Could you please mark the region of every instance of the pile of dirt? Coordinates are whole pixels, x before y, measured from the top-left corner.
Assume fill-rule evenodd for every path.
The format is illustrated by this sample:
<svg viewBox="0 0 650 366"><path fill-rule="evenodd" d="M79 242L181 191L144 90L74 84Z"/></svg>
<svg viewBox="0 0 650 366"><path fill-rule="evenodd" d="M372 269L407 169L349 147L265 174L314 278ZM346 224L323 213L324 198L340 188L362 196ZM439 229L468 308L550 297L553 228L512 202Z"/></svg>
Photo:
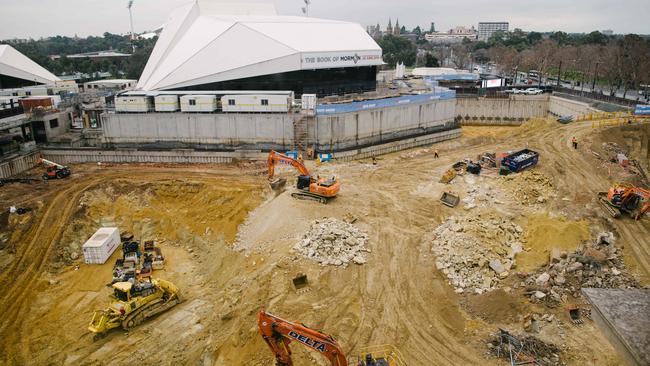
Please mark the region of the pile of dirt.
<svg viewBox="0 0 650 366"><path fill-rule="evenodd" d="M487 344L490 355L506 360L512 364L531 364L547 366L554 366L565 365L560 358L562 351L559 347L553 344L545 342L533 336L516 336L502 329L498 331Z"/></svg>
<svg viewBox="0 0 650 366"><path fill-rule="evenodd" d="M518 296L512 293L508 293L501 289L499 289L479 295L475 295L469 296L463 301L463 305L469 314L475 316L492 323L509 323L518 321L521 316L526 313L525 301Z"/></svg>
<svg viewBox="0 0 650 366"><path fill-rule="evenodd" d="M550 179L544 174L534 170L529 169L519 173L511 174L501 178L502 184L508 189L515 200L520 203L526 205L535 205L545 203L548 199L554 195L553 185Z"/></svg>
<svg viewBox="0 0 650 366"><path fill-rule="evenodd" d="M584 287L591 288L636 288L640 286L637 280L628 274L624 263L621 257L622 253L615 245L614 235L610 233L600 233L595 241L585 243L574 252L570 254L557 250L551 252L549 265L529 274L521 284L526 289L525 294L530 297L531 301L542 303L550 307L556 307L568 301L568 295L576 299L581 297L580 289Z"/></svg>
<svg viewBox="0 0 650 366"><path fill-rule="evenodd" d="M452 217L438 227L424 240L432 242L432 251L437 258L436 265L448 278L451 285L460 293L469 290L480 294L497 288L500 280L507 277L511 268L515 265L515 255L523 250L520 240L523 229L508 219L492 213L476 213L462 217Z"/></svg>
<svg viewBox="0 0 650 366"><path fill-rule="evenodd" d="M303 239L294 246L294 250L301 254L306 258L319 262L322 265L332 265L346 267L351 262L358 264L362 264L366 263L365 253L371 251L366 246L368 235L353 225L337 219L331 218L314 221L308 232L304 235Z"/></svg>

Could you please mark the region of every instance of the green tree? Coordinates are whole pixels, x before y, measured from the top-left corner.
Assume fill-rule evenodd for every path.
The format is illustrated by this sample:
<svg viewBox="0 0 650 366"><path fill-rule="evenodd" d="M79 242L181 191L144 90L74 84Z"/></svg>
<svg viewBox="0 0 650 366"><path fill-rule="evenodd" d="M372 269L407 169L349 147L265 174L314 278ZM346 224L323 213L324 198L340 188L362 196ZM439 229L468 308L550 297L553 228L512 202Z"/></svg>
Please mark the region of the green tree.
<svg viewBox="0 0 650 366"><path fill-rule="evenodd" d="M413 33L417 35L418 35L418 37L422 35L422 31L420 27L421 26L418 26L414 28L412 32Z"/></svg>
<svg viewBox="0 0 650 366"><path fill-rule="evenodd" d="M380 47L382 48L384 61L391 67L393 67L399 62L403 62L406 66L411 66L415 63L417 50L415 44L405 38L393 35L385 35L379 42Z"/></svg>
<svg viewBox="0 0 650 366"><path fill-rule="evenodd" d="M560 31L559 31L552 33L549 38L555 41L560 45L562 45L569 44L571 40L568 34L564 32Z"/></svg>
<svg viewBox="0 0 650 366"><path fill-rule="evenodd" d="M537 32L536 32L533 31L528 33L527 38L528 44L533 45L538 42L542 40L542 34Z"/></svg>
<svg viewBox="0 0 650 366"><path fill-rule="evenodd" d="M438 67L440 66L439 61L431 52L427 52L425 58L425 66L428 67Z"/></svg>

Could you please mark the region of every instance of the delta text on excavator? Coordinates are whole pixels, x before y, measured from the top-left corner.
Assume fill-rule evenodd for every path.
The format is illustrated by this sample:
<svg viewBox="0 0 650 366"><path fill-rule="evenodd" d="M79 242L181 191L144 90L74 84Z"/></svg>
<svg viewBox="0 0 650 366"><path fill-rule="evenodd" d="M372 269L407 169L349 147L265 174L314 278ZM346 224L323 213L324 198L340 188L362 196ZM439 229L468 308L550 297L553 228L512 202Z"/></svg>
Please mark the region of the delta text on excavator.
<svg viewBox="0 0 650 366"><path fill-rule="evenodd" d="M296 169L300 174L297 180L297 191L292 193L292 197L299 199L314 200L324 203L337 196L340 189L340 182L334 177L328 179L317 177L312 177L309 171L303 163L288 156L275 151L270 151L267 159L268 167L268 178L273 189L277 191L283 187L287 180L282 178L273 181L275 173L275 166L278 162L290 165Z"/></svg>
<svg viewBox="0 0 650 366"><path fill-rule="evenodd" d="M332 366L346 366L350 365L365 366L405 366L402 356L394 347L386 345L371 347L360 353L356 360L349 361L338 342L331 336L298 323L287 321L263 310L257 314L258 325L261 335L275 356L277 366L293 366L292 353L290 347L292 341L297 342L314 351L318 352L329 360Z"/></svg>

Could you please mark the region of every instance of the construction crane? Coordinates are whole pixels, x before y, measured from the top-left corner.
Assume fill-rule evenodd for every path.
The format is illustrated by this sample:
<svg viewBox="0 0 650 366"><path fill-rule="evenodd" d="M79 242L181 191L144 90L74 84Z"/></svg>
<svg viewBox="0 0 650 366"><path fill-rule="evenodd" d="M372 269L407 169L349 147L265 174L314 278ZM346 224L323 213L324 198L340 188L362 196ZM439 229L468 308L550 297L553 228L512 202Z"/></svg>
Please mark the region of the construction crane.
<svg viewBox="0 0 650 366"><path fill-rule="evenodd" d="M275 356L277 366L294 366L291 355L290 342L297 342L310 349L319 353L328 359L332 366L344 366L353 365L347 358L338 342L331 336L298 323L287 321L263 310L258 313L257 318L259 330L263 338ZM374 353L362 352L354 363L359 366L406 366L398 350L388 346L372 347Z"/></svg>
<svg viewBox="0 0 650 366"><path fill-rule="evenodd" d="M625 212L629 214L636 220L642 218L646 213L650 212L650 190L645 189L631 185L620 184L612 187L606 192L598 192L599 199L609 214L616 218L620 216L621 212Z"/></svg>
<svg viewBox="0 0 650 366"><path fill-rule="evenodd" d="M46 165L46 173L43 174L43 180L56 179L61 179L67 177L71 174L71 170L66 166L42 158L41 157L37 163Z"/></svg>
<svg viewBox="0 0 650 366"><path fill-rule="evenodd" d="M340 182L334 177L327 179L316 177L312 177L309 171L302 162L280 153L272 150L269 153L267 161L268 165L268 178L271 183L271 187L276 191L282 188L287 180L282 178L273 181L276 163L283 163L293 166L300 174L297 181L297 192L292 193L292 197L299 199L314 200L324 203L337 196L340 189Z"/></svg>

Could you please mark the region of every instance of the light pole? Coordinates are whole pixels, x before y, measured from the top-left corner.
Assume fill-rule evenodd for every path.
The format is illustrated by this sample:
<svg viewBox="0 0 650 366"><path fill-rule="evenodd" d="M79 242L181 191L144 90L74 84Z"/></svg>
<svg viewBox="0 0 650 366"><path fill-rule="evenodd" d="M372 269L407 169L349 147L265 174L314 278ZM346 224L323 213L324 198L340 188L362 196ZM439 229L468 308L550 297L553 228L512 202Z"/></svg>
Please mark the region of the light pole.
<svg viewBox="0 0 650 366"><path fill-rule="evenodd" d="M582 75L581 86L581 95L583 95L584 86L585 78L585 74L583 71ZM588 69L587 74L590 73L591 67L591 63L590 61Z"/></svg>

